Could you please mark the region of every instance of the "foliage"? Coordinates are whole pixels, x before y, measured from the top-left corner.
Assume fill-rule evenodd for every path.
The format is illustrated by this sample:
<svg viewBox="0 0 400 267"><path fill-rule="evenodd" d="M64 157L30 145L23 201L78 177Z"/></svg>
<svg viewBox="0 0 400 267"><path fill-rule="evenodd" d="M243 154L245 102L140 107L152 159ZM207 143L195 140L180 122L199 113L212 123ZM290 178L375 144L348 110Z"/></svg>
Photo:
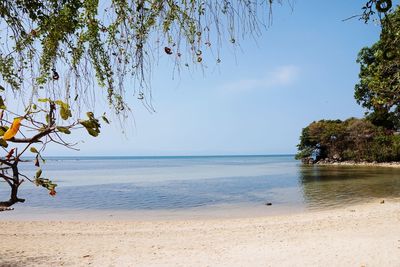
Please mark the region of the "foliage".
<svg viewBox="0 0 400 267"><path fill-rule="evenodd" d="M355 98L357 102L370 111L368 117L374 124L384 126L391 129L400 129L400 6L393 12L388 14L382 21L382 30L380 40L370 47L363 48L359 53L357 61L360 65L359 83L355 87Z"/></svg>
<svg viewBox="0 0 400 267"><path fill-rule="evenodd" d="M313 122L303 129L300 139L300 143L298 146L299 152L296 156L297 159L302 159L306 160L311 157L315 156L315 161L366 161L370 162L375 161L379 162L392 161L400 161L400 136L395 132L373 124L368 119L361 119L351 118L344 121L336 120L322 120L317 122Z"/></svg>
<svg viewBox="0 0 400 267"><path fill-rule="evenodd" d="M161 56L170 57L178 67L183 63L187 66L201 63L206 53L214 55L214 62L220 62L219 49L223 37L233 44L237 42L238 34L258 34L263 23L262 18L272 1L263 0L209 1L135 0L112 0L101 2L97 0L35 0L31 1L21 0L6 0L0 2L1 29L6 29L1 36L3 44L0 51L0 71L5 87L15 91L23 88L32 89L34 94L43 88L52 93L57 93L51 88L62 80L66 83L66 89L55 97L70 101L78 101L84 99L93 81L106 89L108 102L117 113L127 111L128 107L124 97L126 78L133 79L139 85L133 88L137 96L144 96L143 102L150 104L151 95L147 90L149 70L154 61L153 54L161 52Z"/></svg>

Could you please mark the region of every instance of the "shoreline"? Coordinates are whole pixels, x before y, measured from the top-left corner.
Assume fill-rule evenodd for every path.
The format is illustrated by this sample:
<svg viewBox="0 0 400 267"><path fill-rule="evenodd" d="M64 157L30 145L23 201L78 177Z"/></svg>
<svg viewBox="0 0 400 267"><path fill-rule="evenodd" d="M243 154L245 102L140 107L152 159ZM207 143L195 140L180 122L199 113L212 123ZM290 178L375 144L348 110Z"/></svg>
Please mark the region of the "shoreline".
<svg viewBox="0 0 400 267"><path fill-rule="evenodd" d="M251 203L236 205L227 204L223 205L207 206L183 209L166 209L144 210L126 210L104 209L100 210L88 209L60 209L29 207L17 207L13 210L0 212L0 223L10 221L22 222L45 221L61 221L72 222L76 221L83 222L110 221L154 222L173 221L198 221L221 220L230 220L254 218L264 218L284 216L291 216L316 213L321 212L334 212L338 210L355 206L374 204L387 200L400 203L400 197L384 197L382 198L373 198L356 201L349 203L335 204L324 206L314 206L308 207L304 204L290 205L274 204L270 205L258 203Z"/></svg>
<svg viewBox="0 0 400 267"><path fill-rule="evenodd" d="M0 266L23 266L27 265L44 266L60 266L64 265L85 266L247 266L400 266L400 257L400 199L385 199L385 203L381 204L375 200L369 203L328 210L306 212L297 214L227 219L210 219L155 221L136 221L130 220L104 221L0 221L1 232L0 253Z"/></svg>
<svg viewBox="0 0 400 267"><path fill-rule="evenodd" d="M86 210L70 209L53 209L26 207L16 207L13 211L0 212L0 222L11 221L109 221L170 221L193 220L223 220L265 217L298 214L312 212L319 209L308 209L301 205L286 205L274 204L270 207L265 204L252 203L247 205L243 204L239 205L222 205L210 206L182 209L167 209L145 210L118 210L112 209L96 210L90 209ZM327 208L321 208L318 210L324 210Z"/></svg>
<svg viewBox="0 0 400 267"><path fill-rule="evenodd" d="M362 162L348 161L344 161L342 162L318 162L311 164L304 164L306 167L307 165L311 166L315 165L320 166L351 166L370 167L385 167L396 168L400 168L400 162Z"/></svg>

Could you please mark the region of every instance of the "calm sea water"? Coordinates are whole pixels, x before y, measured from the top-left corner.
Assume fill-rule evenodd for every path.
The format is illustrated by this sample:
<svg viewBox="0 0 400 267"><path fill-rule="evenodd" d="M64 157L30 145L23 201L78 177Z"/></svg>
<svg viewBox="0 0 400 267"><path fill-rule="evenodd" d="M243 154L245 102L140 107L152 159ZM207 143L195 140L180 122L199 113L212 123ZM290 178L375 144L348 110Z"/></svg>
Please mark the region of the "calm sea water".
<svg viewBox="0 0 400 267"><path fill-rule="evenodd" d="M45 210L79 210L160 211L167 211L187 210L199 208L234 207L256 207L268 209L264 204L270 202L274 210L283 209L299 210L340 207L379 198L400 197L400 169L391 168L303 166L291 156L218 156L214 157L102 157L70 158L50 158L43 167L43 176L54 179L59 184L57 197L50 197L45 189L38 188L26 182L22 187L19 196L27 199L26 203L16 205L17 209L27 209L35 211ZM0 183L0 199L8 199L8 188L5 183ZM30 163L21 167L27 173L33 177L34 170Z"/></svg>

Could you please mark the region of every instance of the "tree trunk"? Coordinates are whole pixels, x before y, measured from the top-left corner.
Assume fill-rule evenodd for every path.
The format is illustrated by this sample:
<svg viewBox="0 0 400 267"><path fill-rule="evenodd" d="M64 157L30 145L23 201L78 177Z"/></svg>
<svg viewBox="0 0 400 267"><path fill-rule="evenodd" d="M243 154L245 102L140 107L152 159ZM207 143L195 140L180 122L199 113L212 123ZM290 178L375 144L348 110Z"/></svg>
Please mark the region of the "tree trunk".
<svg viewBox="0 0 400 267"><path fill-rule="evenodd" d="M12 165L13 177L12 184L10 185L11 189L10 199L8 201L0 202L0 210L0 211L4 210L2 208L9 207L13 205L18 202L25 202L25 199L18 198L18 189L22 181L19 180L19 175L18 168L17 164L19 163L17 161Z"/></svg>

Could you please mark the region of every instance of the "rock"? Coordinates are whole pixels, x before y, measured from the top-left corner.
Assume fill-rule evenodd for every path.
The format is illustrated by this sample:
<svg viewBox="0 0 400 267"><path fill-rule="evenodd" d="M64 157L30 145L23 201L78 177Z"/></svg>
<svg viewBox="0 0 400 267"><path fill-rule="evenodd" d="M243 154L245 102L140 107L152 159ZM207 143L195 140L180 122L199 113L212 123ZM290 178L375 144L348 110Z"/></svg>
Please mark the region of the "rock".
<svg viewBox="0 0 400 267"><path fill-rule="evenodd" d="M333 158L333 160L338 162L342 160L339 154L334 154L332 158Z"/></svg>
<svg viewBox="0 0 400 267"><path fill-rule="evenodd" d="M310 164L310 165L315 163L314 159L310 157L306 157L308 158L303 158L302 161L303 164Z"/></svg>
<svg viewBox="0 0 400 267"><path fill-rule="evenodd" d="M270 206L273 204L269 202L267 203L265 203L265 205Z"/></svg>
<svg viewBox="0 0 400 267"><path fill-rule="evenodd" d="M384 204L385 202L383 199L380 203L380 204Z"/></svg>

